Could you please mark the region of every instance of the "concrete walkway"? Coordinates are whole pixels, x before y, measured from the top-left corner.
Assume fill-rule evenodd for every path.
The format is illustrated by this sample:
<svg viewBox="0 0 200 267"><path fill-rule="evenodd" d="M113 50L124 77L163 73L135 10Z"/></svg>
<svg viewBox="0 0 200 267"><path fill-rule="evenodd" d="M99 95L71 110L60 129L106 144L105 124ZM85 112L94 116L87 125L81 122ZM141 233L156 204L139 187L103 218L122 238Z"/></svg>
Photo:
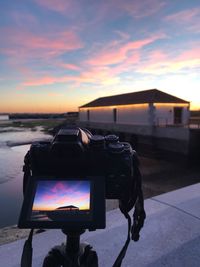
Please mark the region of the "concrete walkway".
<svg viewBox="0 0 200 267"><path fill-rule="evenodd" d="M172 267L200 267L200 183L185 188L168 193L149 199L145 201L145 207L147 214L145 225L141 233L141 237L140 241L136 243L132 241L129 246L127 253L122 265L124 267L148 267L159 267L163 266ZM98 253L99 263L99 267L111 267L114 262L126 239L127 231L127 223L118 209L107 213L107 226L106 230L100 230L93 232L87 232L82 237L82 241L86 241L90 243ZM50 248L63 242L65 237L60 230L50 230L34 236L33 243L33 267L38 267L42 266L42 262L44 257L50 249ZM19 267L24 240L20 240L0 247L0 266L7 267Z"/></svg>

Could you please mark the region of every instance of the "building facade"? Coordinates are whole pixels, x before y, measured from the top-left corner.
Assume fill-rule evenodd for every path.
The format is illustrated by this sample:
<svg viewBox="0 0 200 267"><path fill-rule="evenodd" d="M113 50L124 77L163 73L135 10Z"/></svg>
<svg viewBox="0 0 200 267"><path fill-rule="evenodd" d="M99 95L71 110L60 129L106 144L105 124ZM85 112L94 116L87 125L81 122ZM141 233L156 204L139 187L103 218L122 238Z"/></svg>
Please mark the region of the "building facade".
<svg viewBox="0 0 200 267"><path fill-rule="evenodd" d="M113 96L99 98L91 102L79 107L79 126L89 129L93 133L106 135L112 133L119 135L120 139L131 143L136 150L140 153L147 156L152 155L156 157L172 159L172 155L176 155L175 158L181 160L187 158L194 146L191 136L191 132L188 126L189 125L190 111L190 103L184 100L156 89L152 89L143 91Z"/></svg>
<svg viewBox="0 0 200 267"><path fill-rule="evenodd" d="M156 89L144 91L113 96L101 98L95 100L89 103L84 105L79 108L79 119L81 122L122 124L133 125L155 126L174 125L186 125L189 123L190 111L189 112L190 103L189 102L165 93Z"/></svg>
<svg viewBox="0 0 200 267"><path fill-rule="evenodd" d="M4 121L9 120L9 115L4 115L0 114L0 121Z"/></svg>

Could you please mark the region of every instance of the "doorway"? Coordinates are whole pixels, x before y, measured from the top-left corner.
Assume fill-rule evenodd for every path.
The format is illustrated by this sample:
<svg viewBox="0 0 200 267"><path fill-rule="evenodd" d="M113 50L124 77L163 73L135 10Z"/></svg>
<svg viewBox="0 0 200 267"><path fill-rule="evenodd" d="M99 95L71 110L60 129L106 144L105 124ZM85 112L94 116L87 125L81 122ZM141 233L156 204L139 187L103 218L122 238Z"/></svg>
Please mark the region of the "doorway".
<svg viewBox="0 0 200 267"><path fill-rule="evenodd" d="M181 107L174 107L174 124L182 124L182 122L183 108Z"/></svg>

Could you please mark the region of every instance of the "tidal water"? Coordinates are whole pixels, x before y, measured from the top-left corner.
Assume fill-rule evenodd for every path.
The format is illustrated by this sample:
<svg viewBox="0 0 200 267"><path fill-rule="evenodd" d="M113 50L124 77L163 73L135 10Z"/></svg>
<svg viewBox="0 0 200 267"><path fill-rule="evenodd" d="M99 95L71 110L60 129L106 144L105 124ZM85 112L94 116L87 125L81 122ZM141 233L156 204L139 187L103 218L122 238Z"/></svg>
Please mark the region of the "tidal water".
<svg viewBox="0 0 200 267"><path fill-rule="evenodd" d="M23 183L23 174L22 170L24 157L30 147L30 143L34 141L42 140L51 138L50 136L45 134L41 131L41 127L37 127L36 131L32 131L29 129L25 129L8 127L4 128L0 127L0 228L11 225L17 224L20 211L23 199L22 185Z"/></svg>

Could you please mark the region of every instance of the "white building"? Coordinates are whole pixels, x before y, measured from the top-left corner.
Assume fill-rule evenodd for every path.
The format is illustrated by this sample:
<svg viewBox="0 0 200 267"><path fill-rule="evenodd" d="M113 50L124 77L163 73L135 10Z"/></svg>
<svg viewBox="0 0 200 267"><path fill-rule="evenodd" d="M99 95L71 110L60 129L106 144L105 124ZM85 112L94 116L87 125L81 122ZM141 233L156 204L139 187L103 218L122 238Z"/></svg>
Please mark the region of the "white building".
<svg viewBox="0 0 200 267"><path fill-rule="evenodd" d="M190 106L189 102L166 93L156 89L152 89L143 91L142 91L117 95L99 98L91 102L79 107L79 118L80 122L117 124L121 125L126 124L126 125L155 126L160 126L167 125L171 126L178 125L187 125L189 122L190 111L189 110Z"/></svg>
<svg viewBox="0 0 200 267"><path fill-rule="evenodd" d="M9 115L1 114L0 115L0 121L5 121L9 120Z"/></svg>

